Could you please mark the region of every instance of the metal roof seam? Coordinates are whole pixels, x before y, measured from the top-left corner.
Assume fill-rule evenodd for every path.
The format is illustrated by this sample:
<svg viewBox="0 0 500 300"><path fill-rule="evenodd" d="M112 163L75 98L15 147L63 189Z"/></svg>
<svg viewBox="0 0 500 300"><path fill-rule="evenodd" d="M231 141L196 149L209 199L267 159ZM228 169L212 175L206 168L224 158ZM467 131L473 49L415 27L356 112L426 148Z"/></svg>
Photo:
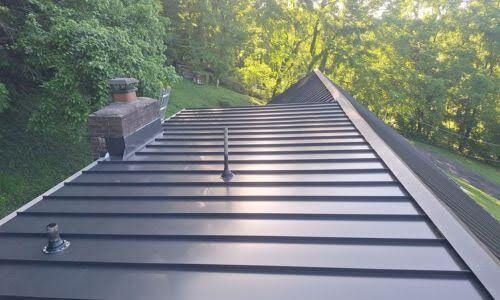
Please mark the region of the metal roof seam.
<svg viewBox="0 0 500 300"><path fill-rule="evenodd" d="M343 299L396 299L403 294L410 299L428 299L451 298L482 299L490 297L485 287L414 198L403 185L393 165L385 163L387 157L359 125L340 103L334 102L331 92L315 73L311 73L275 99L282 102L297 101L301 103L238 108L185 110L164 123L164 131L142 148L127 160L100 161L64 186L19 214L15 219L0 228L0 294L64 298L181 299L321 299L333 293ZM71 240L72 246L64 253L48 257L39 250L45 239L42 229L48 221L60 223L63 237ZM231 166L236 176L229 182L222 182L222 129L239 121L231 130ZM338 115L345 116L345 121L327 119ZM292 118L293 123L283 123L284 118ZM325 121L313 122L315 117Z"/></svg>

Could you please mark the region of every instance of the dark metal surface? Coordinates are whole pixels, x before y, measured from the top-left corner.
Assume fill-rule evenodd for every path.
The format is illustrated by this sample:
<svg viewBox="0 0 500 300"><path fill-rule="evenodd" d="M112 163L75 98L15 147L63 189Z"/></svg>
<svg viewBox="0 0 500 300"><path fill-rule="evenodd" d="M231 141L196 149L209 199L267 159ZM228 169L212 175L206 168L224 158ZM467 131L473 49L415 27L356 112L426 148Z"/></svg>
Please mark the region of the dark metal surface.
<svg viewBox="0 0 500 300"><path fill-rule="evenodd" d="M486 299L491 297L474 274L381 159L376 151L365 140L329 93L316 80L302 80L280 98L283 103L286 97L309 104L276 105L219 109L185 110L164 123L162 134L127 160L101 162L13 219L0 228L0 296L18 296L90 299ZM71 247L59 254L45 255L39 250L46 244L45 225L56 221L64 229L63 237L71 241ZM224 168L224 127L229 127L229 165L235 176L226 183L220 176Z"/></svg>
<svg viewBox="0 0 500 300"><path fill-rule="evenodd" d="M110 156L117 159L121 159L128 156L142 146L151 139L151 136L154 136L161 132L161 122L159 118L141 128L132 134L128 136L116 137L106 137L106 147Z"/></svg>
<svg viewBox="0 0 500 300"><path fill-rule="evenodd" d="M335 86L339 91L343 93L346 97L376 132L382 138L390 144L392 149L398 153L402 158L412 169L439 197L445 203L450 207L453 211L476 235L489 249L497 258L500 258L500 223L496 220L478 204L474 201L454 182L445 174L428 158L406 141L406 139L387 126L374 115L346 93L340 87Z"/></svg>

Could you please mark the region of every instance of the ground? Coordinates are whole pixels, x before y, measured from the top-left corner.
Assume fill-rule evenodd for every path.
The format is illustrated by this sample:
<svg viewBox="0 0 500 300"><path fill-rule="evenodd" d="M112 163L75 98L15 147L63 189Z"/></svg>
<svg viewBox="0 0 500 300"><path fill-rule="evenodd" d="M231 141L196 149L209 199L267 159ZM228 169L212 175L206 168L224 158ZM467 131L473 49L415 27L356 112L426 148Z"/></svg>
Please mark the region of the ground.
<svg viewBox="0 0 500 300"><path fill-rule="evenodd" d="M446 173L458 184L459 184L466 193L483 207L498 220L500 221L500 189L500 170L493 166L457 154L446 149L420 142L412 141L412 143L426 155L442 170Z"/></svg>
<svg viewBox="0 0 500 300"><path fill-rule="evenodd" d="M6 215L55 185L91 162L90 150L86 139L76 140L66 138L62 136L40 136L21 129L25 123L18 120L13 116L3 115L0 124L0 168L0 218Z"/></svg>
<svg viewBox="0 0 500 300"><path fill-rule="evenodd" d="M217 88L217 87L210 85L197 85L188 80L184 80L172 86L173 87L167 110L167 114L168 116L173 114L184 108L202 108L223 107L253 105L262 105L264 102L256 98L238 93L222 87Z"/></svg>

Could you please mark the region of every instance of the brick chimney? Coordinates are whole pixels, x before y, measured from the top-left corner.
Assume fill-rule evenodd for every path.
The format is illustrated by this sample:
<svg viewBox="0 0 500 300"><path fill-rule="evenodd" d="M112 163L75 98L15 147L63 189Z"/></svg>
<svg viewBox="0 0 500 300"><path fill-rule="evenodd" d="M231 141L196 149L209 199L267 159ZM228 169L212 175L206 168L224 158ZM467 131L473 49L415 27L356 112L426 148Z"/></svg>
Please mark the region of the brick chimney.
<svg viewBox="0 0 500 300"><path fill-rule="evenodd" d="M107 152L112 159L122 159L131 153L161 132L161 121L159 115L159 104L157 100L149 98L136 96L138 80L134 78L116 78L109 81L113 102L100 110L93 113L89 116L88 125L90 133L91 147L92 154L95 159L104 156Z"/></svg>

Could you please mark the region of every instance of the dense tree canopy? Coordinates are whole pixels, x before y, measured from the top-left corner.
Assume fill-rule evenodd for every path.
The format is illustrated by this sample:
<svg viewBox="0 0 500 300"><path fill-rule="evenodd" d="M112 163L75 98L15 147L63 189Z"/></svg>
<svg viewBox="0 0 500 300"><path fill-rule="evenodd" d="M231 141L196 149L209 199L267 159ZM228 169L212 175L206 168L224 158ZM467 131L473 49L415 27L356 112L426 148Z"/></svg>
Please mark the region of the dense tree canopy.
<svg viewBox="0 0 500 300"><path fill-rule="evenodd" d="M499 27L500 1L486 0L188 0L104 0L66 1L43 0L9 0L0 5L0 112L6 113L15 109L31 107L30 120L31 128L39 130L80 128L89 112L102 106L108 99L105 81L112 76L132 76L141 79L141 93L155 97L159 89L174 80L174 74L167 64L182 64L211 75L213 82L222 82L266 99L281 92L300 77L318 67L366 105L382 119L404 134L443 144L469 155L497 162L500 149L499 47L500 33Z"/></svg>
<svg viewBox="0 0 500 300"><path fill-rule="evenodd" d="M216 78L225 77L237 80L248 92L267 98L281 92L300 77L315 68L319 68L354 95L385 121L406 134L445 144L462 152L494 161L498 160L500 139L499 54L500 31L499 26L500 2L487 0L388 0L260 0L222 1L165 0L165 12L172 21L173 38L170 42L171 58L178 62L186 63L202 71L212 71Z"/></svg>
<svg viewBox="0 0 500 300"><path fill-rule="evenodd" d="M142 94L156 97L162 87L167 85L174 77L174 69L166 67L165 45L168 21L162 14L162 6L159 1L141 0L99 0L71 1L22 0L10 2L2 8L2 43L0 53L2 60L2 76L0 80L6 83L11 91L10 106L18 107L16 99L30 97L29 105L33 110L30 116L30 126L33 130L49 132L67 129L67 134L79 133L89 113L102 107L108 100L107 80L115 76L137 77L140 81L140 89ZM0 109L6 106L6 101L0 85Z"/></svg>

